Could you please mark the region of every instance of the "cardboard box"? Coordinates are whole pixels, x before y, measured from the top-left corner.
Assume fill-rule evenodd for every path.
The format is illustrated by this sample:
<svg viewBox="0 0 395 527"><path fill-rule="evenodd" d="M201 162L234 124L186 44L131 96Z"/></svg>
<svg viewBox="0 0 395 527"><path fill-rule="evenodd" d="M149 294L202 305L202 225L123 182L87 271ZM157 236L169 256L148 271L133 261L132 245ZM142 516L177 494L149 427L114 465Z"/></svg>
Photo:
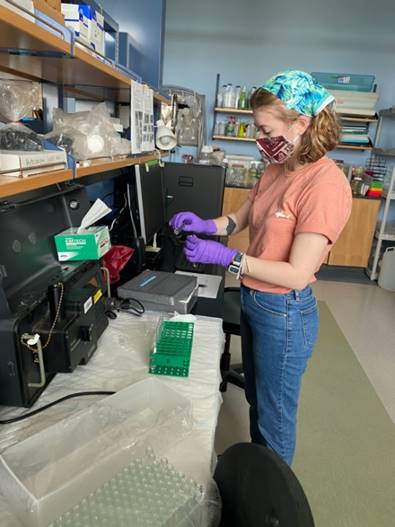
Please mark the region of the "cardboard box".
<svg viewBox="0 0 395 527"><path fill-rule="evenodd" d="M63 16L61 12L53 7L47 2L43 0L33 0L34 6L36 10L40 11L59 23L63 25L65 24L64 16Z"/></svg>
<svg viewBox="0 0 395 527"><path fill-rule="evenodd" d="M107 226L92 226L77 234L77 228L72 227L54 236L59 261L97 260L107 253L111 247L110 236L109 231Z"/></svg>
<svg viewBox="0 0 395 527"><path fill-rule="evenodd" d="M92 41L94 49L99 53L103 55L105 54L105 44L104 21L104 16L100 13L96 11L96 17L92 26Z"/></svg>
<svg viewBox="0 0 395 527"><path fill-rule="evenodd" d="M56 10L60 13L61 11L61 0L45 0L48 5L49 3L49 6Z"/></svg>
<svg viewBox="0 0 395 527"><path fill-rule="evenodd" d="M90 11L83 8L90 8L87 6L76 4L65 4L61 3L61 10L64 17L65 25L74 31L76 37L80 38L83 41L88 45L90 45L89 36L89 26L88 19L86 13Z"/></svg>
<svg viewBox="0 0 395 527"><path fill-rule="evenodd" d="M67 26L73 29L77 37L81 38L85 42L93 49L104 56L105 48L104 23L104 16L89 5L81 4L63 4L60 6L65 17L65 22Z"/></svg>

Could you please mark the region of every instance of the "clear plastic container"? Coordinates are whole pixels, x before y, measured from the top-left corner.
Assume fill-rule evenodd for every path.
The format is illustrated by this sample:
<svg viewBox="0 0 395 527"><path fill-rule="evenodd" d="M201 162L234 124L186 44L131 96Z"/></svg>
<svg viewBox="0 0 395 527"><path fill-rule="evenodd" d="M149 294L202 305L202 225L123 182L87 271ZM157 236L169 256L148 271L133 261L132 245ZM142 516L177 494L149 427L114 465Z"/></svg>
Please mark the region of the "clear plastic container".
<svg viewBox="0 0 395 527"><path fill-rule="evenodd" d="M201 153L199 159L199 163L208 165L211 164L212 159L211 158L213 151L213 150L212 146L208 145L204 145L203 147L202 145Z"/></svg>
<svg viewBox="0 0 395 527"><path fill-rule="evenodd" d="M130 463L132 459L149 445L162 456L166 450L192 429L191 402L155 378L149 378L136 383L93 405L85 411L54 425L7 449L0 458L0 492L5 496L10 508L27 527L44 527L74 506Z"/></svg>

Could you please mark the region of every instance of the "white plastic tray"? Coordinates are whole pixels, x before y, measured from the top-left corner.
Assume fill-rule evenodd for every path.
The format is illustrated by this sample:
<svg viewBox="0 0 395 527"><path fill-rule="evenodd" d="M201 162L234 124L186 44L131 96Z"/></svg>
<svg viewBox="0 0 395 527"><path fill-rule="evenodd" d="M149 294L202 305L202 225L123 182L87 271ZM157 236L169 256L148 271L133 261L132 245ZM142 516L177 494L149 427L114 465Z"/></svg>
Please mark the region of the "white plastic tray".
<svg viewBox="0 0 395 527"><path fill-rule="evenodd" d="M148 445L152 446L158 453L164 452L192 429L190 402L156 378L147 378L93 405L89 409L58 423L6 450L0 458L0 492L4 494L9 506L27 527L44 527L109 479Z"/></svg>

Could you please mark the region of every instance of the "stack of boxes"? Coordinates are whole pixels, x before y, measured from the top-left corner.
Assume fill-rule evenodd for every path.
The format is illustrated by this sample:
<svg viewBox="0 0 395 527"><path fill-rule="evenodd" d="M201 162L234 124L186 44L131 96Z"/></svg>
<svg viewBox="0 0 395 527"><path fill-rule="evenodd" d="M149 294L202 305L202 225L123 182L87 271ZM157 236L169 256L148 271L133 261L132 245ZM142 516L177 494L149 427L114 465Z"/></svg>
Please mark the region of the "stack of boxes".
<svg viewBox="0 0 395 527"><path fill-rule="evenodd" d="M73 4L61 3L61 10L65 20L65 25L74 31L76 37L101 55L105 54L104 18L103 14L97 11L91 6L83 4Z"/></svg>

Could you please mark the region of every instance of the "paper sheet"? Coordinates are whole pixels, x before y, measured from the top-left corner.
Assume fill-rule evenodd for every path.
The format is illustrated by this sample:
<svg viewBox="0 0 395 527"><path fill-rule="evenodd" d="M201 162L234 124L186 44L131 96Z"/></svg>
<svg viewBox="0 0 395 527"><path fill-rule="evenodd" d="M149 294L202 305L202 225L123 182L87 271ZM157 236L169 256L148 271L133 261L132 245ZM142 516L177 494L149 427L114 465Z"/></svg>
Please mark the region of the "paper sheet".
<svg viewBox="0 0 395 527"><path fill-rule="evenodd" d="M90 208L86 214L85 214L77 231L79 233L91 226L100 219L109 213L112 209L107 206L100 198L97 198L93 205Z"/></svg>
<svg viewBox="0 0 395 527"><path fill-rule="evenodd" d="M142 134L142 139L141 148L142 152L149 152L155 150L154 137L154 113L153 94L153 90L144 85L143 90L143 111Z"/></svg>
<svg viewBox="0 0 395 527"><path fill-rule="evenodd" d="M199 285L198 293L198 297L211 298L215 299L217 296L220 283L221 283L222 277L217 275L213 275L207 274L179 271L177 269L176 274L181 274L191 276L196 276L198 280L198 287Z"/></svg>
<svg viewBox="0 0 395 527"><path fill-rule="evenodd" d="M130 121L131 127L131 154L138 154L142 152L143 117L144 113L144 90L143 85L135 81L131 80L131 100L130 105L131 117Z"/></svg>

